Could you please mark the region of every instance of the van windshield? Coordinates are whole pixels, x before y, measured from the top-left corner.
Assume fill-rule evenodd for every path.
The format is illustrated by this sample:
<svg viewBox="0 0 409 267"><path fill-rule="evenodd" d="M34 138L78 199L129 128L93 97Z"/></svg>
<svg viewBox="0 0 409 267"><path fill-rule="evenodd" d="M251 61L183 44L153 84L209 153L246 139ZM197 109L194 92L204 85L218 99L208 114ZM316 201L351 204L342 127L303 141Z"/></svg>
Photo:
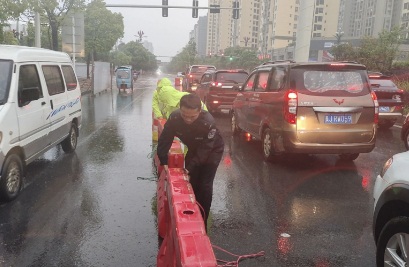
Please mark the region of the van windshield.
<svg viewBox="0 0 409 267"><path fill-rule="evenodd" d="M12 68L13 62L9 60L0 60L0 103L1 105L7 102L7 99L9 90L10 76L11 78Z"/></svg>

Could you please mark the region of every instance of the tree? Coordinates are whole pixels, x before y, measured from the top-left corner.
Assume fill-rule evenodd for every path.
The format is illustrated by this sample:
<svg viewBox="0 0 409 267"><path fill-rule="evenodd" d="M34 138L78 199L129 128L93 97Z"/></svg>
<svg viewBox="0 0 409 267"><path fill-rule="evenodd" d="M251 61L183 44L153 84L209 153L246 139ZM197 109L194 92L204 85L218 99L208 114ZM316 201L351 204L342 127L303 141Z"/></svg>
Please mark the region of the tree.
<svg viewBox="0 0 409 267"><path fill-rule="evenodd" d="M398 28L394 28L390 31L383 30L377 38L368 37L364 38L359 49L358 56L360 63L366 65L369 70L385 72L391 70L393 61L396 57L398 50L399 45L401 42L400 38L401 30Z"/></svg>
<svg viewBox="0 0 409 267"><path fill-rule="evenodd" d="M133 66L131 67L138 70L141 69L145 71L153 71L157 69L158 68L157 64L156 57L144 47L141 43L133 41L132 41L122 46L121 46L120 50L131 58L129 64Z"/></svg>
<svg viewBox="0 0 409 267"><path fill-rule="evenodd" d="M119 66L128 65L131 63L132 57L121 51L115 50L117 51L112 51L110 54L110 62L114 64L114 66Z"/></svg>
<svg viewBox="0 0 409 267"><path fill-rule="evenodd" d="M116 43L124 34L124 29L123 16L119 13L113 13L106 8L103 0L95 0L87 6L85 14L85 51L87 55L94 52L95 59L98 59L97 54L109 54L109 52Z"/></svg>
<svg viewBox="0 0 409 267"><path fill-rule="evenodd" d="M336 61L355 61L356 59L356 52L354 47L348 43L344 43L342 44L338 44L332 47L330 51L332 55L334 55Z"/></svg>
<svg viewBox="0 0 409 267"><path fill-rule="evenodd" d="M27 3L23 2L21 3L18 1L0 0L0 43L5 43L10 44L10 36L4 34L3 27L8 25L10 25L6 22L11 19L17 19L27 8ZM5 39L5 38L7 38L7 43Z"/></svg>
<svg viewBox="0 0 409 267"><path fill-rule="evenodd" d="M39 12L42 17L47 19L51 35L51 49L56 50L60 50L59 41L59 33L61 25L64 20L69 12L73 12L77 10L82 10L85 8L85 4L86 0L21 0L24 2L28 3L29 9L32 12Z"/></svg>
<svg viewBox="0 0 409 267"><path fill-rule="evenodd" d="M197 53L196 48L196 44L195 42L192 38L185 47L174 57L172 59L168 65L167 67L167 71L172 72L176 72L181 70L185 70L188 66L199 62L199 60L196 56Z"/></svg>

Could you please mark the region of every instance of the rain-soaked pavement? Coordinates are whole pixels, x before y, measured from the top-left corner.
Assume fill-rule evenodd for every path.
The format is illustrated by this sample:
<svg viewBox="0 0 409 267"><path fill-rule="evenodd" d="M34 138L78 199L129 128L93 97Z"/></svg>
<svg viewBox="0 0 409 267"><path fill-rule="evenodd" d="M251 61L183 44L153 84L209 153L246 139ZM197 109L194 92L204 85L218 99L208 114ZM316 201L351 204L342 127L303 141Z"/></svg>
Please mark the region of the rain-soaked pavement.
<svg viewBox="0 0 409 267"><path fill-rule="evenodd" d="M156 230L155 203L156 185L151 156L152 147L151 134L151 98L158 77L141 77L137 82L135 91L118 93L117 88L93 97L85 94L82 99L83 111L83 126L80 133L79 144L75 153L67 155L59 148L53 148L40 159L29 165L24 187L19 197L12 202L0 204L0 266L155 266L159 243ZM260 141L247 140L245 136L232 137L229 126L229 117L225 114L216 116L217 123L223 134L226 145L225 154L216 177L209 235L213 244L239 255L252 254L265 250L265 257L258 259L248 259L241 262L239 266L314 266L318 267L347 266L375 266L375 248L372 233L373 183L384 162L393 154L404 151L403 143L399 139L400 128L380 132L376 149L368 154L362 154L354 163L341 163L335 155L289 156L276 163L266 163L262 161ZM227 260L235 258L215 249L217 258Z"/></svg>

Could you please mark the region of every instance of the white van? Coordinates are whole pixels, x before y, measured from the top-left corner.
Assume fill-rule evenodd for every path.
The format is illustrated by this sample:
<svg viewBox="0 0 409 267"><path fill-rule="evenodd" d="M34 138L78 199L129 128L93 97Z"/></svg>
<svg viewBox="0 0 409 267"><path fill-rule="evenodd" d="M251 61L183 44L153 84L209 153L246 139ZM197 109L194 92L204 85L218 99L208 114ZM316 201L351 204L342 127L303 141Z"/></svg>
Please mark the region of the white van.
<svg viewBox="0 0 409 267"><path fill-rule="evenodd" d="M55 145L61 144L64 151L68 153L74 151L77 145L77 140L81 123L81 93L78 81L76 77L70 57L65 53L53 51L45 49L19 46L0 45L0 164L1 168L0 179L0 199L9 201L17 197L23 182L26 165L30 163Z"/></svg>

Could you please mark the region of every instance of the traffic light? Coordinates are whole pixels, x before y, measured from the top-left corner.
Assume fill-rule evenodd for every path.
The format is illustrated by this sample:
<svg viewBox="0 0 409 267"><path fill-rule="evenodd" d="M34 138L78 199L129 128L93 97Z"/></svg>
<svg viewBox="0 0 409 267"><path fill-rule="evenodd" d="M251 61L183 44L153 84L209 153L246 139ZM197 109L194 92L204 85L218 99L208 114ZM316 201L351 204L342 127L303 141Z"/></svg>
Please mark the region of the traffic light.
<svg viewBox="0 0 409 267"><path fill-rule="evenodd" d="M239 3L238 1L234 1L233 4L233 19L239 19Z"/></svg>
<svg viewBox="0 0 409 267"><path fill-rule="evenodd" d="M162 17L168 17L168 8L166 7L162 7ZM162 0L162 6L168 6L168 0Z"/></svg>
<svg viewBox="0 0 409 267"><path fill-rule="evenodd" d="M198 7L197 9L198 5L198 0L193 0L193 4L191 5L193 5L192 12L192 18L198 18Z"/></svg>
<svg viewBox="0 0 409 267"><path fill-rule="evenodd" d="M233 60L233 56L230 56L229 59L231 62Z"/></svg>

